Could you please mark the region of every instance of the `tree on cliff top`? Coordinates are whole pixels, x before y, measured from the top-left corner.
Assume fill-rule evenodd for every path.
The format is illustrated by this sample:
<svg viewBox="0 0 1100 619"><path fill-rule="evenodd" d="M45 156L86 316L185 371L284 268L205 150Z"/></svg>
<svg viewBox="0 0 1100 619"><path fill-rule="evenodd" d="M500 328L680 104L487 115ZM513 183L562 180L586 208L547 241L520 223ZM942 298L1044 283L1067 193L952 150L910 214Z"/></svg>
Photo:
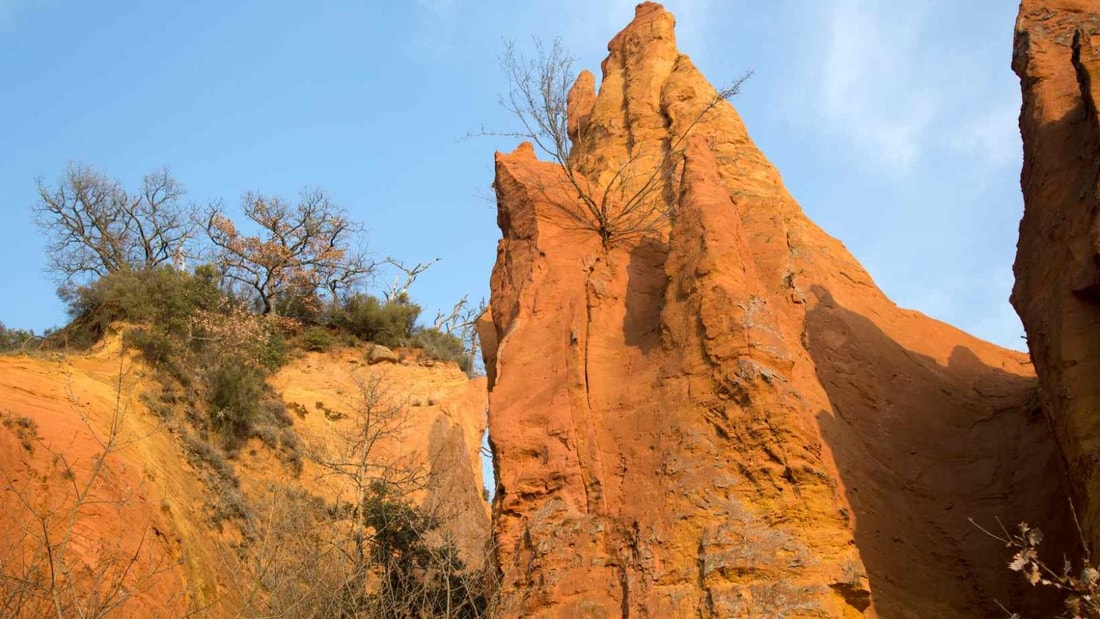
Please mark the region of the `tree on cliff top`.
<svg viewBox="0 0 1100 619"><path fill-rule="evenodd" d="M600 170L582 168L572 148L590 138L588 124L578 120L571 128L568 115L570 91L577 78L573 65L574 59L557 39L548 47L535 39L536 58L529 58L516 51L514 43L506 42L501 64L509 83L508 94L500 96L500 104L519 119L522 129L508 132L488 132L489 135L514 137L530 141L550 157L561 169L569 190L576 194L577 204L558 205L582 227L598 232L605 247L613 242L650 233L670 215L670 207L663 198L662 189L673 182L687 138L709 112L738 94L751 75L751 70L717 92L704 102L699 112L678 131L669 130L661 153L630 152L621 162L611 162L610 174L599 175Z"/></svg>
<svg viewBox="0 0 1100 619"><path fill-rule="evenodd" d="M70 163L57 186L47 185L42 179L37 180L39 199L32 207L36 222L47 237L48 270L58 275L66 285L83 276L100 277L118 271L147 269L168 263L186 250L197 229L193 221L194 206L181 201L187 190L165 168L145 175L137 193L128 193L119 182L80 164Z"/></svg>
<svg viewBox="0 0 1100 619"><path fill-rule="evenodd" d="M353 288L371 273L375 266L355 247L362 235L362 227L348 218L344 210L332 203L326 191L317 189L303 191L294 206L280 197L248 193L243 197L242 212L260 229L257 235L242 235L219 207L211 207L205 218L205 229L217 255L217 261L227 279L242 285L257 298L263 315L304 303L312 307L295 309L308 312L319 310L322 295L328 295L330 303L335 304L343 293Z"/></svg>

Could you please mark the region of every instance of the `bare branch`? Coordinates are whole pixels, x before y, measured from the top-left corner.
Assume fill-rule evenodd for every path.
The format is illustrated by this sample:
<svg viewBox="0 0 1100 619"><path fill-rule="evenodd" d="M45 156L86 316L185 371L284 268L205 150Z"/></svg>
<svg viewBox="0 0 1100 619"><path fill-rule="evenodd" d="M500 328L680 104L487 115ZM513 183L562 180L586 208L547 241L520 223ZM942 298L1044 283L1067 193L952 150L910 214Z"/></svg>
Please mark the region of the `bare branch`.
<svg viewBox="0 0 1100 619"><path fill-rule="evenodd" d="M439 257L426 262L418 263L412 266L407 266L402 262L389 256L384 263L398 270L404 275L403 281L400 275L395 275L393 282L389 284L384 293L384 298L387 303L392 302L407 296L409 289L415 281L417 277L433 265L439 261Z"/></svg>
<svg viewBox="0 0 1100 619"><path fill-rule="evenodd" d="M38 200L32 207L36 223L46 236L49 261L48 270L56 274L66 285L82 277L99 277L125 269L148 269L170 262L176 252L187 252L195 233L193 206L182 202L185 188L165 169L147 175L137 195L129 195L119 182L80 164L70 163L62 179L53 187L38 179Z"/></svg>
<svg viewBox="0 0 1100 619"><path fill-rule="evenodd" d="M569 130L568 108L569 92L576 78L573 68L574 59L556 39L549 47L535 39L536 58L528 58L517 51L513 42L508 41L500 58L502 68L509 82L509 91L498 99L500 104L518 119L522 129L512 132L482 132L482 135L506 136L529 140L556 163L562 172L563 187L540 187L544 196L566 213L579 227L598 233L605 247L613 243L653 233L671 216L671 205L666 203L664 189L675 184L686 140L711 111L738 94L751 73L747 73L706 100L687 121L674 127L671 121L660 152L628 152L610 174L600 177L595 171L582 168L573 147L588 140L587 125L580 123L572 137Z"/></svg>

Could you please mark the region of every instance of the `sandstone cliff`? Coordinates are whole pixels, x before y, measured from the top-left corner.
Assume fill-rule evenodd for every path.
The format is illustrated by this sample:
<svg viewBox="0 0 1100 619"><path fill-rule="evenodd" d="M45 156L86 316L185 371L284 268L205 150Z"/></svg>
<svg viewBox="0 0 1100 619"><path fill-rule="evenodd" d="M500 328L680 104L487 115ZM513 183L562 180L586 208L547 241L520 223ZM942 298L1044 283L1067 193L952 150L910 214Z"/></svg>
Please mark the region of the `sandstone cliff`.
<svg viewBox="0 0 1100 619"><path fill-rule="evenodd" d="M1083 521L1095 549L1100 541L1100 417L1096 410L1100 402L1100 248L1100 196L1097 185L1100 168L1100 120L1098 116L1100 57L1100 3L1083 0L1025 0L1021 4L1016 31L1013 67L1020 78L1023 98L1020 126L1024 144L1024 165L1021 180L1025 203L1015 266L1016 282L1011 299L1025 326L1029 349L1040 379L1041 406L1053 423L1059 443L1063 449Z"/></svg>
<svg viewBox="0 0 1100 619"><path fill-rule="evenodd" d="M437 535L454 544L465 563L476 570L483 564L489 531L488 505L483 498L479 451L485 423L485 379L471 380L452 363L367 363L363 347L305 354L280 370L270 381L292 409L301 470L297 472L259 439L248 440L232 462L234 484L210 484L219 473L208 466L222 456L194 456L203 443L187 443L183 426L171 426L146 404L156 404L160 387L153 372L134 355L122 351L116 335L91 354L48 358L0 356L0 514L0 616L47 616L53 608L22 605L13 596L26 588L9 578L19 573L36 583L49 576L49 561L44 563L45 533L61 567L90 612L100 603L118 604L111 616L152 617L256 615L266 596L275 596L280 573L293 575L303 557L325 557L326 548L312 548L301 516L318 502L356 501L346 476L333 475L304 456L307 449L317 458L349 453L347 438L362 412L361 385L371 386L379 399L374 405L399 411L398 424L373 437L372 463L400 462L423 474L423 489L411 498L442 521ZM98 464L106 440L114 435L109 457ZM308 574L323 575L323 564ZM22 607L23 615L4 610Z"/></svg>
<svg viewBox="0 0 1100 619"><path fill-rule="evenodd" d="M311 353L285 367L270 380L287 403L316 411L320 405L348 416L338 420L322 414L308 414L294 423L301 440L335 451L348 448L333 438L353 425L355 413L363 408L363 397L377 397L381 405L401 408L401 421L395 432L382 432L373 458L381 463L400 459L423 472L423 490L414 497L442 520L442 533L456 545L465 564L478 570L483 566L489 535L489 506L482 494L484 487L480 450L486 423L486 382L483 378L471 380L453 364L381 363L367 366L361 350L352 348L333 353ZM348 494L347 480L334 479L307 462L301 476L307 486L314 484L321 496Z"/></svg>
<svg viewBox="0 0 1100 619"><path fill-rule="evenodd" d="M1045 421L1031 403L1035 380L1027 356L994 346L889 301L845 248L809 221L783 186L780 175L751 141L737 112L725 102L704 113L716 91L676 47L671 14L648 2L611 42L597 94L593 76L583 72L569 95L572 166L594 197L607 187L634 196L644 173L616 187L623 170L674 164L673 174L660 174L652 194L663 216L619 235L601 234L557 164L539 162L529 144L496 158L498 221L502 234L492 280L492 325L484 325L497 488L493 515L504 612L510 616L803 616L966 617L998 615L994 599L1028 609L1004 568L1003 549L968 523L968 517L991 525L996 516L1041 524L1063 516L1060 462Z"/></svg>

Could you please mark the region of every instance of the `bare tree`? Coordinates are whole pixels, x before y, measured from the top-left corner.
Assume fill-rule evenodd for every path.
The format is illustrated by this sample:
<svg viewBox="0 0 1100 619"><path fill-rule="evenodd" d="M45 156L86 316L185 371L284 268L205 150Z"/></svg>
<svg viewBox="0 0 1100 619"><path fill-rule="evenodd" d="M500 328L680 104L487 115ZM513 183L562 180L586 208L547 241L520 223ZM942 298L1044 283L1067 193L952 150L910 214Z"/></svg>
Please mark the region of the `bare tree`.
<svg viewBox="0 0 1100 619"><path fill-rule="evenodd" d="M423 466L409 454L394 449L404 439L408 424L409 407L395 398L380 374L376 373L357 379L358 396L351 415L324 410L332 426L329 434L334 440L310 447L307 457L321 468L323 477L335 479L342 490L336 497L333 513L342 514L346 528L343 544L350 564L347 583L343 587L348 603L357 608L365 608L369 603L367 580L376 558L373 548L374 537L368 512L368 504L374 494L397 487L408 493L423 486Z"/></svg>
<svg viewBox="0 0 1100 619"><path fill-rule="evenodd" d="M69 283L82 276L101 277L116 271L147 269L171 262L179 252L185 252L197 229L193 221L194 206L182 201L186 189L166 168L145 175L140 190L133 194L127 192L119 182L80 164L70 163L63 177L55 187L38 180L38 200L32 207L36 222L47 237L48 269Z"/></svg>
<svg viewBox="0 0 1100 619"><path fill-rule="evenodd" d="M215 249L217 260L226 278L241 285L258 299L262 313L277 313L279 302L319 302L319 295L327 295L334 304L340 295L360 282L373 271L374 266L357 247L362 235L362 227L348 218L344 210L332 203L324 190L303 190L296 204L292 205L279 197L249 193L244 196L242 209L246 217L259 227L258 235L240 234L236 227L217 205L211 207L205 217L205 230Z"/></svg>
<svg viewBox="0 0 1100 619"><path fill-rule="evenodd" d="M387 265L404 274L404 281L400 275L395 274L393 280L384 291L384 299L387 303L396 301L403 298L408 298L408 291L418 276L440 260L436 258L426 262L420 262L410 267L399 260L389 257L383 262Z"/></svg>
<svg viewBox="0 0 1100 619"><path fill-rule="evenodd" d="M456 336L462 343L467 361L468 375L473 376L478 374L478 361L480 357L480 338L476 327L478 319L484 314L488 306L484 298L476 305L470 304L468 295L464 295L452 308L448 314L438 310L433 326L436 330Z"/></svg>
<svg viewBox="0 0 1100 619"><path fill-rule="evenodd" d="M700 122L714 109L738 94L752 72L745 74L703 101L697 113L674 130L671 126L659 152L629 152L621 161L601 164L599 169L586 169L573 149L593 138L588 124L568 118L570 91L577 78L573 68L574 59L556 39L550 47L535 39L536 58L528 58L518 52L513 42L506 42L501 64L509 83L508 93L500 97L500 104L519 119L522 129L509 132L482 132L489 135L506 136L529 140L552 159L562 171L569 195L575 196L576 201L557 204L582 227L597 232L606 247L612 242L648 233L669 216L669 207L663 197L663 189L674 182L686 140Z"/></svg>

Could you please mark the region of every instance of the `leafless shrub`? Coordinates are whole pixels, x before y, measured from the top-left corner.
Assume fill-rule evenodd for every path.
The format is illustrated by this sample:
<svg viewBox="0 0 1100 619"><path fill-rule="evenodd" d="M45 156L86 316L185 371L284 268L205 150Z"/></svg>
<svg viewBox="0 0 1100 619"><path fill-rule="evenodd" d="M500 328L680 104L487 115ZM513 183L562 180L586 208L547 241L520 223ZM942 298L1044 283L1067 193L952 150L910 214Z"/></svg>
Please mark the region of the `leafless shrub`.
<svg viewBox="0 0 1100 619"><path fill-rule="evenodd" d="M478 319L484 314L487 308L487 302L483 299L476 305L470 303L468 295L464 295L452 308L448 314L438 310L433 327L441 332L450 334L458 338L463 345L467 375L475 376L483 373L484 368L479 366L480 356L480 338L476 327Z"/></svg>
<svg viewBox="0 0 1100 619"><path fill-rule="evenodd" d="M259 535L249 552L249 576L241 596L248 604L244 612L276 617L480 617L486 611L482 574L467 570L447 541L437 534L440 519L415 505L414 496L424 485L423 465L400 449L407 428L408 408L389 390L382 374L372 374L358 381L358 396L345 413L322 405L332 439L317 441L305 448L306 458L320 469L322 479L338 490L332 503L282 487L271 487L269 495L257 506Z"/></svg>

